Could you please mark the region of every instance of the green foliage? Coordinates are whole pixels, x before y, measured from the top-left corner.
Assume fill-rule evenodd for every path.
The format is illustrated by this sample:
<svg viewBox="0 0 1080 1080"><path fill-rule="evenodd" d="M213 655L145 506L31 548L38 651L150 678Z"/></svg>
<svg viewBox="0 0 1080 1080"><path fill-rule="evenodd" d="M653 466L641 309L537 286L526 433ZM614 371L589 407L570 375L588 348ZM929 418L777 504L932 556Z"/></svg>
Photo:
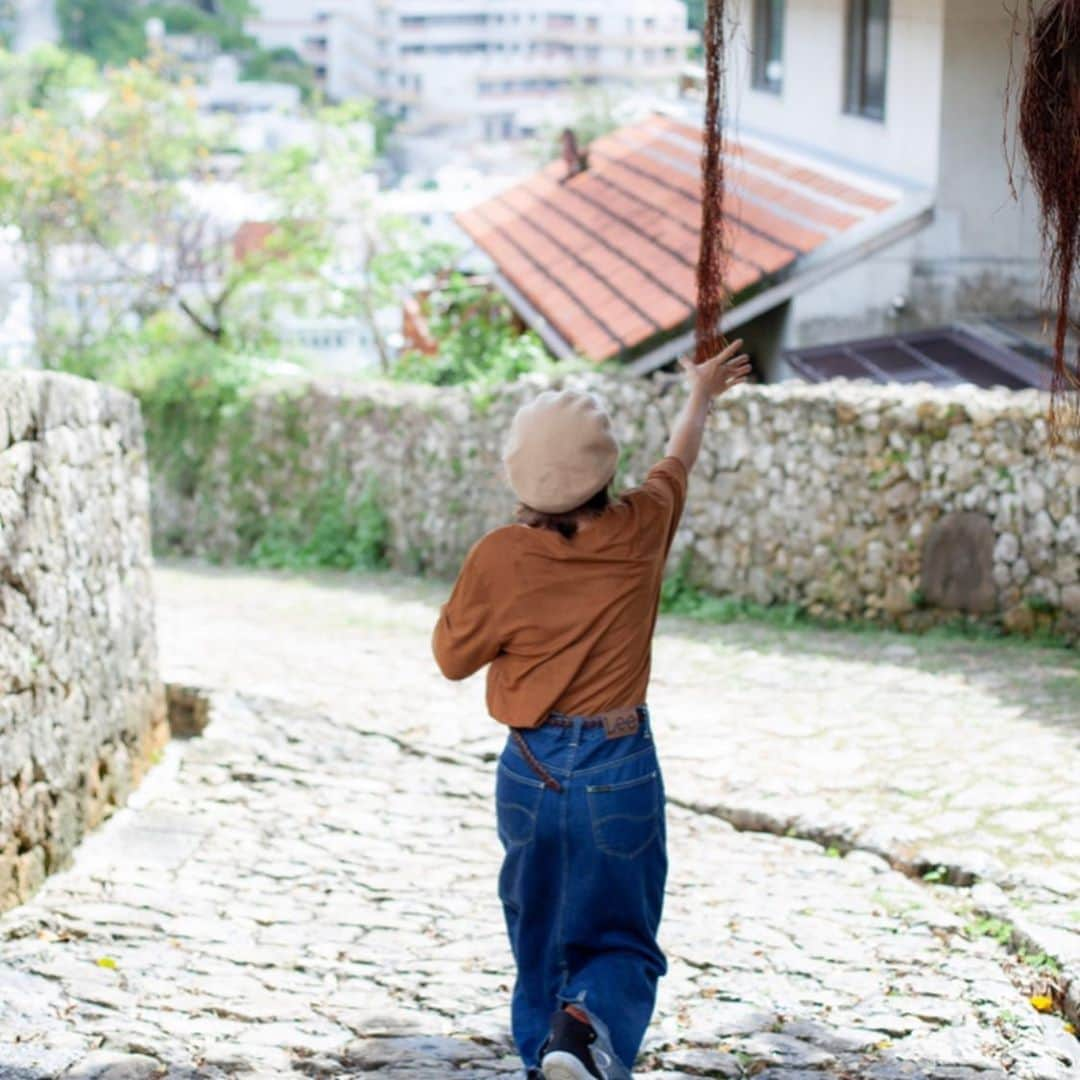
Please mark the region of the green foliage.
<svg viewBox="0 0 1080 1080"><path fill-rule="evenodd" d="M399 122L399 118L382 110L377 110L374 114L373 119L375 127L375 155L382 156L387 152L389 139Z"/></svg>
<svg viewBox="0 0 1080 1080"><path fill-rule="evenodd" d="M253 6L245 0L216 0L211 11L192 3L152 3L139 10L141 20L155 15L163 20L168 33L198 35L212 38L223 52L243 52L257 48L255 40L245 33L243 27L245 17L253 12Z"/></svg>
<svg viewBox="0 0 1080 1080"><path fill-rule="evenodd" d="M213 180L209 167L217 152L233 144L232 120L200 118L187 86L171 85L151 64L135 64L99 73L88 58L46 49L27 58L0 54L0 227L13 225L25 240L37 353L46 367L111 335L119 324L177 311L199 332L230 351L264 352L273 348L274 315L289 307L313 316L328 313L360 316L373 325L377 306L394 301L398 291L445 253L441 247L402 240L404 233L374 220L369 228L376 239L364 287L351 290L338 286L329 270L342 228L335 210L354 177L370 163L370 149L358 122L370 117L370 106L359 104L319 112L319 149L298 148L245 158L235 180L276 207L274 226L240 250L198 196L198 181ZM108 288L89 286L88 300L75 311L56 292L54 268L59 248L73 244L92 254L97 276ZM363 221L371 211L359 195L347 209L350 221ZM154 258L136 257L133 246L152 240Z"/></svg>
<svg viewBox="0 0 1080 1080"><path fill-rule="evenodd" d="M1022 963L1039 971L1055 974L1061 973L1061 966L1058 960L1045 952L1041 951L1034 953L1020 952L1017 957Z"/></svg>
<svg viewBox="0 0 1080 1080"><path fill-rule="evenodd" d="M97 84L98 74L93 61L87 57L77 56L51 46L42 46L27 54L17 55L0 51L0 115L8 122L19 118L24 120L33 110L54 107L63 102L73 90L92 88Z"/></svg>
<svg viewBox="0 0 1080 1080"><path fill-rule="evenodd" d="M934 624L921 633L921 637L928 640L992 642L999 645L1017 648L1033 647L1072 650L1076 647L1066 636L1055 633L1050 627L1040 626L1026 634L1010 633L1000 622L989 624L968 616L957 616L946 621Z"/></svg>
<svg viewBox="0 0 1080 1080"><path fill-rule="evenodd" d="M144 28L146 13L135 0L56 0L56 12L60 27L62 43L71 50L89 55L100 64L118 65L145 55L146 47Z"/></svg>
<svg viewBox="0 0 1080 1080"><path fill-rule="evenodd" d="M266 361L229 351L185 328L174 316L163 314L150 320L136 333L114 335L88 349L67 353L58 366L74 374L113 383L136 395L140 403L146 427L148 450L152 466L185 496L194 493L209 453L218 441L224 422L241 408L245 390L266 378L270 370Z"/></svg>
<svg viewBox="0 0 1080 1080"><path fill-rule="evenodd" d="M763 605L744 599L711 595L692 585L688 578L689 556L685 556L678 566L662 584L660 610L664 613L692 618L699 621L720 624L742 621L756 621L787 629L804 626L850 633L876 634L890 633L886 627L868 620L850 620L814 614L795 604ZM1011 648L1057 648L1072 651L1075 646L1065 637L1044 629L1027 636L1008 634L1001 625L987 625L968 618L959 618L952 621L936 624L919 633L919 638L934 641L980 641Z"/></svg>
<svg viewBox="0 0 1080 1080"><path fill-rule="evenodd" d="M1047 614L1051 615L1055 613L1057 609L1053 603L1041 595L1033 595L1025 599L1025 603L1029 610L1037 614Z"/></svg>
<svg viewBox="0 0 1080 1080"><path fill-rule="evenodd" d="M318 485L299 484L300 496L292 499L284 487L272 498L273 511L244 499L246 487L265 464L251 457L250 390L273 373L272 363L228 350L182 326L174 316L158 316L136 334L113 337L99 348L68 354L62 366L73 374L110 381L133 393L139 399L145 421L151 469L181 495L191 497L211 483L220 483L232 491L241 561L267 567L371 569L384 565L389 529L372 483L357 496L351 495L347 472L333 462ZM292 418L283 401L287 444L294 452L304 446L298 415ZM295 463L286 459L272 463L290 475Z"/></svg>
<svg viewBox="0 0 1080 1080"><path fill-rule="evenodd" d="M764 621L785 628L809 624L811 620L803 609L795 605L763 605L739 598L714 596L698 589L689 582L688 573L689 559L685 556L674 572L667 576L662 585L660 608L664 613L688 617L705 622L723 624L749 619Z"/></svg>
<svg viewBox="0 0 1080 1080"><path fill-rule="evenodd" d="M161 18L168 33L198 35L212 38L222 51L245 54L257 50L256 42L243 30L244 19L253 10L247 0L216 0L211 11L196 3L166 2L143 4L135 0L57 0L57 11L64 47L89 55L102 65L117 65L146 55L145 23L151 17Z"/></svg>
<svg viewBox="0 0 1080 1080"><path fill-rule="evenodd" d="M981 917L974 920L965 927L965 932L969 938L984 937L989 937L1006 947L1011 943L1014 933L1014 927L1010 922L992 917Z"/></svg>
<svg viewBox="0 0 1080 1080"><path fill-rule="evenodd" d="M194 106L181 89L166 84L148 66L136 63L99 74L85 57L49 50L26 57L1 57L3 125L0 129L0 224L17 227L26 247L26 275L31 287L35 338L40 358L47 366L72 347L85 347L91 337L110 331L113 322L133 309L144 315L171 304L178 289L176 259L163 259L148 267L131 257L132 246L153 238L162 251L179 244L194 215L182 185L185 179L200 176L213 147L198 127ZM110 285L96 290L76 313L56 295L55 265L58 249L72 244L93 255L95 278Z"/></svg>
<svg viewBox="0 0 1080 1080"><path fill-rule="evenodd" d="M936 884L947 883L949 876L949 870L947 866L943 865L937 865L923 872L921 876L923 881Z"/></svg>
<svg viewBox="0 0 1080 1080"><path fill-rule="evenodd" d="M369 570L385 567L389 528L388 521L379 504L376 486L370 480L357 500L350 499L348 492L348 477L342 470L330 470L320 486L285 513L272 516L262 523L262 532L254 542L246 561L258 566L295 569L331 568L349 570Z"/></svg>
<svg viewBox="0 0 1080 1080"><path fill-rule="evenodd" d="M268 50L256 48L247 55L242 66L240 76L242 80L275 82L296 85L301 91L303 101L310 102L315 98L316 86L313 69L291 48L279 48Z"/></svg>
<svg viewBox="0 0 1080 1080"><path fill-rule="evenodd" d="M216 0L212 5L176 0L144 4L136 0L56 0L64 47L91 57L100 65L117 65L146 57L148 48L145 33L146 20L160 17L168 34L197 36L211 39L221 52L235 55L241 62L241 79L281 82L299 86L306 102L314 97L316 87L313 69L292 48L263 49L244 29L245 19L256 10L248 0ZM0 36L3 31L3 8L13 0L0 0Z"/></svg>
<svg viewBox="0 0 1080 1080"><path fill-rule="evenodd" d="M435 357L413 352L402 356L393 368L393 376L399 380L424 382L442 386L446 385L508 382L527 372L557 370L558 366L549 356L539 339L531 332L519 333L514 325L512 309L502 295L482 285L476 285L460 274L453 274L444 287L434 292L429 299L429 328L439 347Z"/></svg>
<svg viewBox="0 0 1080 1080"><path fill-rule="evenodd" d="M371 569L384 565L389 529L370 482L358 496L350 496L347 472L334 463L327 469L321 483L292 500L279 491L273 512L244 501L244 489L262 464L251 459L250 390L274 372L271 363L229 351L202 336L196 336L173 317L162 316L150 321L138 334L114 337L104 347L66 355L63 369L82 376L107 380L130 391L139 399L144 418L152 470L183 496L191 497L213 480L232 489L241 560L261 567ZM299 429L286 431L288 446L300 449L304 443ZM288 471L289 461L275 463ZM283 406L282 413L289 423L288 410Z"/></svg>

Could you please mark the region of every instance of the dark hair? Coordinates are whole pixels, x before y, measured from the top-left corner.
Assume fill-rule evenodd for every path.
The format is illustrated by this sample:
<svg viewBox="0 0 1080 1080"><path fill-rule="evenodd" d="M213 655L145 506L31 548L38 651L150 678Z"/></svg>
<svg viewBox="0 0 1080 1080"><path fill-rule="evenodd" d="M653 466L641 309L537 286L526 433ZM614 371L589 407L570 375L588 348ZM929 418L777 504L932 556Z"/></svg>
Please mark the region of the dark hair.
<svg viewBox="0 0 1080 1080"><path fill-rule="evenodd" d="M605 511L611 502L607 484L603 488L579 506L561 513L545 513L534 509L524 504L519 504L516 517L517 522L531 527L547 529L559 532L566 539L572 539L578 531L579 523L582 519L597 517Z"/></svg>

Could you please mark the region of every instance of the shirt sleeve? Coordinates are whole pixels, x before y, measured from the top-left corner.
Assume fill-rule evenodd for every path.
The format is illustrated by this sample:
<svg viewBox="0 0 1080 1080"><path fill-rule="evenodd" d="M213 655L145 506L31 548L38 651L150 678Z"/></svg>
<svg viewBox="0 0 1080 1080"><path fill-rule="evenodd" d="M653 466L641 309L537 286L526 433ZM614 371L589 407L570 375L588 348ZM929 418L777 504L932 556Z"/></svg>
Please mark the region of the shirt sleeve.
<svg viewBox="0 0 1080 1080"><path fill-rule="evenodd" d="M496 657L501 647L491 603L492 594L483 571L479 541L468 553L448 601L442 607L432 636L432 650L439 668L448 679L457 680L467 678Z"/></svg>
<svg viewBox="0 0 1080 1080"><path fill-rule="evenodd" d="M647 474L645 480L636 493L642 509L647 542L659 545L666 559L682 516L687 494L688 474L685 466L679 458L669 455L656 463Z"/></svg>

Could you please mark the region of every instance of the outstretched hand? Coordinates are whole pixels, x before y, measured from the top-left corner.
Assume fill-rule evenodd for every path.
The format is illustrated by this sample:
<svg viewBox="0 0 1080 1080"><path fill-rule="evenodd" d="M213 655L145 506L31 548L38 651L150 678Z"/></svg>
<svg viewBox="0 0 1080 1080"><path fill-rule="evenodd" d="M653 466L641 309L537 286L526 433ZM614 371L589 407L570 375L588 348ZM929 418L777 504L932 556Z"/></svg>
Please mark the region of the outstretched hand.
<svg viewBox="0 0 1080 1080"><path fill-rule="evenodd" d="M690 394L674 424L667 446L666 453L681 460L689 473L697 460L712 399L745 380L750 372L749 356L739 352L743 344L742 339L737 339L716 356L698 364L687 358L680 358L680 364L686 373L690 388Z"/></svg>
<svg viewBox="0 0 1080 1080"><path fill-rule="evenodd" d="M732 342L720 353L700 363L696 363L688 357L680 357L679 362L691 384L691 389L698 389L711 399L720 395L747 378L751 370L749 356L739 351L743 344L743 339L737 339Z"/></svg>

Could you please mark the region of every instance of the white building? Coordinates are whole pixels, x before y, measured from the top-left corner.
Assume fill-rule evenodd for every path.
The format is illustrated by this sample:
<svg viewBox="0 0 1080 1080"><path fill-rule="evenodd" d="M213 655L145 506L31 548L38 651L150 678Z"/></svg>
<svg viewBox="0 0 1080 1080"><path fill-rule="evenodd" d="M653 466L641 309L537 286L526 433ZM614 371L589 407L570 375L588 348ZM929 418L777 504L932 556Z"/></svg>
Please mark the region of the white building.
<svg viewBox="0 0 1080 1080"><path fill-rule="evenodd" d="M371 82L371 42L366 12L374 0L257 0L257 14L246 21L245 29L266 49L291 48L312 68L318 85L330 99L339 100L370 96L368 89Z"/></svg>
<svg viewBox="0 0 1080 1080"><path fill-rule="evenodd" d="M694 36L688 29L683 0L580 0L558 7L529 0L326 0L314 4L291 0L258 0L259 15L247 27L265 47L291 46L311 65L331 98L369 97L414 128L467 127L479 138L498 139L533 133L538 124L537 104L582 86L627 89L673 87Z"/></svg>
<svg viewBox="0 0 1080 1080"><path fill-rule="evenodd" d="M247 153L272 152L296 146L316 147L318 140L317 124L301 110L301 91L293 84L244 80L239 79L239 67L234 57L220 54L209 64L207 81L195 89L194 94L200 111L208 115L228 116L231 129L231 141L237 150Z"/></svg>
<svg viewBox="0 0 1080 1080"><path fill-rule="evenodd" d="M520 176L500 174L486 175L477 170L443 166L435 171L430 181L423 185L407 182L397 187L380 192L373 203L377 216L409 220L426 243L444 243L463 250L469 246L469 240L455 220L457 215L507 189L520 180Z"/></svg>
<svg viewBox="0 0 1080 1080"><path fill-rule="evenodd" d="M908 189L925 189L934 210L930 226L795 297L786 313L785 341L792 346L942 323L962 314L1006 315L1039 308L1041 263L1038 214L1032 193L1018 177L1019 200L1012 197L1002 139L1007 124L1004 101L1013 41L1009 6L985 0L741 0L737 15L741 30L732 53L731 86L734 128Z"/></svg>

